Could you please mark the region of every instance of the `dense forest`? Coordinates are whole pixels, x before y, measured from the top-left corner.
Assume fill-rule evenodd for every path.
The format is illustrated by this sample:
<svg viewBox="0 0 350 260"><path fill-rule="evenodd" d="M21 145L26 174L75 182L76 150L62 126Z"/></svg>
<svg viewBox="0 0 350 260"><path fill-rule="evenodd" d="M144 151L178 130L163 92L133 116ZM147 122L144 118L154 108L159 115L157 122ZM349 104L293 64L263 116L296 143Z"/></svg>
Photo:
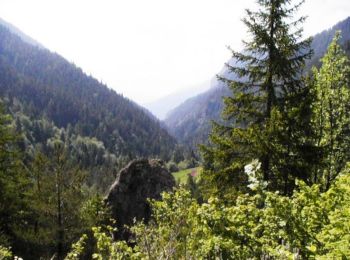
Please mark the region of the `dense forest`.
<svg viewBox="0 0 350 260"><path fill-rule="evenodd" d="M130 159L138 157L157 157L169 162L173 158L174 152L178 150L186 154L185 148L177 145L176 139L170 136L159 121L147 111L133 102L118 94L93 78L83 73L81 69L68 62L57 54L52 53L42 47L27 42L4 26L0 26L0 93L7 112L13 117L15 130L22 135L20 143L21 150L27 155L27 161L32 161L38 151L45 154L50 152L50 147L55 140L61 140L67 147L71 163L76 164L89 172L88 181L90 185L94 185L101 191L105 190L114 178L116 171L124 166ZM187 150L187 158L192 154Z"/></svg>
<svg viewBox="0 0 350 260"><path fill-rule="evenodd" d="M303 36L303 24L306 18L295 16L302 4L287 0L257 0L258 10L247 10L243 22L250 36L243 41L244 49L241 53L230 48L234 62L226 63L227 72L217 77L230 93L222 100L223 116L214 123L208 141L200 147L202 172L195 178L189 174L186 185L177 185L172 192L162 192L162 200L150 200L149 205L152 216L149 221L138 221L126 228L131 233L127 240L118 240L115 236L118 219L112 219L111 209L103 197L103 192L115 175L119 165L138 156L155 156L174 163L194 161L193 151L180 146L152 116L132 102L118 95L57 55L39 47L25 43L7 29L0 27L0 84L3 103L0 112L0 259L116 259L347 259L350 255L350 207L350 71L349 46L343 41L341 31L329 31L331 35L325 51L321 53L311 47L318 41Z"/></svg>

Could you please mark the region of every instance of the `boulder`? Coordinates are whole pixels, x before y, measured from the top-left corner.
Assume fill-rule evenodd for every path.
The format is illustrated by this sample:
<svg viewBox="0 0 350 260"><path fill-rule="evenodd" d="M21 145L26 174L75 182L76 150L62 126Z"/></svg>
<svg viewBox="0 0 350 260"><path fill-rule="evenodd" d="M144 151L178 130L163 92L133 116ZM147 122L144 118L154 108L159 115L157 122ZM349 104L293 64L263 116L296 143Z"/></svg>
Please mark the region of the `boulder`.
<svg viewBox="0 0 350 260"><path fill-rule="evenodd" d="M108 204L111 208L112 216L117 222L118 232L115 234L117 239L121 239L128 240L131 234L125 229L125 225L133 225L134 219L139 220L143 220L147 223L151 215L151 210L147 199L161 199L161 193L164 191L171 191L175 184L174 178L167 170L162 162L163 161L152 159L139 159L131 162L123 169L118 174L116 180L110 188L106 200Z"/></svg>

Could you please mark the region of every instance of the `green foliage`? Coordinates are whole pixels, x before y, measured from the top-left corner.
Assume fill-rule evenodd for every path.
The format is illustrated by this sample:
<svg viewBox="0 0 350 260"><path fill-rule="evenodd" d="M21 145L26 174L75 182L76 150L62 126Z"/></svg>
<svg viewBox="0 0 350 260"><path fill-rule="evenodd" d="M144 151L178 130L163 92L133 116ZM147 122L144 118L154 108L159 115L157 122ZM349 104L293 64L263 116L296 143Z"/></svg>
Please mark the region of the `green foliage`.
<svg viewBox="0 0 350 260"><path fill-rule="evenodd" d="M13 258L12 256L12 252L7 248L0 245L0 260L9 260Z"/></svg>
<svg viewBox="0 0 350 260"><path fill-rule="evenodd" d="M171 161L167 163L166 166L166 167L170 173L173 173L179 171L179 169L176 163L172 161Z"/></svg>
<svg viewBox="0 0 350 260"><path fill-rule="evenodd" d="M87 238L88 238L86 234L83 234L79 240L75 243L72 246L71 250L67 255L65 258L67 260L79 260L81 259L81 255L83 254L85 246L86 246L86 242Z"/></svg>
<svg viewBox="0 0 350 260"><path fill-rule="evenodd" d="M17 144L18 136L14 133L14 129L11 125L11 117L5 114L1 103L0 112L0 243L6 245L19 242L17 237L16 230L24 228L26 224L25 218L26 219L28 207L27 200L27 193L29 186L29 177L25 168L21 160L21 155L18 150Z"/></svg>
<svg viewBox="0 0 350 260"><path fill-rule="evenodd" d="M185 184L188 178L188 175L192 174L190 173L194 173L197 175L193 177L199 177L202 171L202 169L201 167L197 167L195 168L191 168L182 170L175 172L172 173L172 174L174 177L176 182L180 184Z"/></svg>
<svg viewBox="0 0 350 260"><path fill-rule="evenodd" d="M120 241L114 242L111 236L101 231L100 227L94 227L93 230L97 245L96 244L97 251L92 256L93 259L103 260L108 259L112 260L113 259L141 259L141 253L137 252L137 248L133 249L134 248L129 247L125 241ZM110 229L110 233L114 230Z"/></svg>
<svg viewBox="0 0 350 260"><path fill-rule="evenodd" d="M92 259L105 260L109 260L134 259L147 259L138 251L138 247L129 247L125 241L119 241L115 242L112 238L111 234L115 231L112 227L108 227L108 232L103 232L100 227L93 227L92 229L94 238L96 243L95 250L91 257ZM72 249L67 255L65 259L68 260L77 260L81 259L84 253L86 242L88 238L86 235L83 235L76 243L72 245Z"/></svg>
<svg viewBox="0 0 350 260"><path fill-rule="evenodd" d="M2 160L0 175L0 243L12 247L14 253L30 259L42 258L50 258L57 252L56 257L62 258L71 243L77 239L83 232L87 232L92 226L108 224L109 214L101 198L95 192L104 192L115 178L116 171L127 163L130 157L112 155L100 140L93 137L79 136L69 124L66 129L57 127L53 122L46 117L30 118L24 113L25 105L16 99L10 100L5 101L15 118L12 122L10 115L1 116L1 138L3 147L1 155ZM22 137L16 138L15 132ZM17 145L22 153L17 152ZM91 243L87 243L88 248Z"/></svg>
<svg viewBox="0 0 350 260"><path fill-rule="evenodd" d="M65 145L60 139L50 138L45 155L37 151L34 160L27 168L24 164L25 161L15 149L15 142L22 139L16 138L10 125L9 116L1 116L0 119L6 119L1 126L2 134L0 138L2 145L0 180L1 187L0 192L0 236L1 244L10 245L14 253L27 259L46 258L51 258L55 251L57 259L62 259L70 244L84 232L96 225L102 225L109 218L108 211L100 196L84 185L85 172L79 169L79 165L72 165L67 158L68 154Z"/></svg>
<svg viewBox="0 0 350 260"><path fill-rule="evenodd" d="M314 67L314 81L311 85L314 98L312 105L313 112L312 117L313 128L316 132L315 137L315 143L320 151L318 162L314 175L314 182L322 183L325 188L329 188L330 184L340 172L349 158L348 152L350 148L350 94L349 90L350 86L350 63L345 53L339 45L340 33L338 32L330 45L326 54L322 59L322 67L318 70Z"/></svg>
<svg viewBox="0 0 350 260"><path fill-rule="evenodd" d="M103 197L101 195L97 194L90 194L87 199L84 200L82 204L80 209L79 216L81 220L84 224L86 230L90 229L92 227L100 225L105 225L110 224L111 220L111 213L109 208L104 201Z"/></svg>
<svg viewBox="0 0 350 260"><path fill-rule="evenodd" d="M297 189L291 197L282 196L277 192L270 192L265 190L265 185L258 180L261 173L258 163L254 162L247 170L251 176L250 181L255 185L251 195L247 194L240 194L233 205L227 205L220 199L213 197L206 202L200 205L191 197L190 192L183 189L179 189L172 193L164 193L162 201L152 201L153 219L148 225L141 222L130 228L134 234L135 247L130 247L124 242L113 242L112 237L98 228L94 228L95 236L98 242L96 254L96 259L149 259L280 259L345 259L350 256L349 232L350 224L349 218L350 188L350 167L346 168L326 192L322 192L319 185L308 186L302 181L297 181Z"/></svg>
<svg viewBox="0 0 350 260"><path fill-rule="evenodd" d="M210 145L201 148L204 160L204 171L203 178L209 193L222 196L239 191L246 191L247 179L243 170L244 166L254 159L259 159L264 180L268 182L270 190L281 190L285 194L291 194L294 187L294 181L296 177L307 180L308 176L310 150L306 139L308 128L308 112L307 99L308 93L302 78L302 72L305 60L311 56L309 49L310 39L302 40L302 29L298 26L305 20L304 16L294 21L292 17L300 5L292 5L288 0L275 0L271 1L257 1L260 8L257 12L248 10L246 16L243 20L250 34L250 41L244 41L245 50L241 54L232 50L233 63L227 64L227 68L233 75L233 79L226 76L218 76L231 88L232 96L224 98L225 106L222 116L226 123L220 124L214 124L212 133L210 137Z"/></svg>
<svg viewBox="0 0 350 260"><path fill-rule="evenodd" d="M58 259L62 259L70 244L82 234L96 225L102 225L105 220L109 218L107 209L102 200L101 196L95 194L83 184L86 174L77 167L69 164L67 158L67 150L63 143L58 140L52 140L53 147L51 152L46 156L40 153L37 154L30 170L32 182L32 186L29 192L28 197L29 210L27 218L27 227L16 231L27 246L32 245L30 248L24 248L25 254L34 257L51 257L54 253Z"/></svg>
<svg viewBox="0 0 350 260"><path fill-rule="evenodd" d="M349 208L350 198L349 194L350 188L349 167L343 174L343 176L340 176L333 187L324 196L325 200L324 204L328 213L328 219L323 229L317 235L317 237L324 246L319 251L324 254L325 258L332 259L340 258L343 259L350 256L350 239L349 235L350 223L350 213Z"/></svg>
<svg viewBox="0 0 350 260"><path fill-rule="evenodd" d="M53 144L55 140L59 140L65 144L67 148L67 156L68 164L77 166L88 173L84 182L89 186L93 186L97 190L104 193L115 177L116 172L128 162L130 158L123 156L118 156L110 152L101 141L93 137L83 137L74 133L70 127L65 128L59 128L52 122L45 118L31 119L21 112L16 112L14 116L14 127L17 133L21 134L22 138L18 144L25 156L24 161L27 166L35 159L35 155L40 152L46 154L52 153Z"/></svg>

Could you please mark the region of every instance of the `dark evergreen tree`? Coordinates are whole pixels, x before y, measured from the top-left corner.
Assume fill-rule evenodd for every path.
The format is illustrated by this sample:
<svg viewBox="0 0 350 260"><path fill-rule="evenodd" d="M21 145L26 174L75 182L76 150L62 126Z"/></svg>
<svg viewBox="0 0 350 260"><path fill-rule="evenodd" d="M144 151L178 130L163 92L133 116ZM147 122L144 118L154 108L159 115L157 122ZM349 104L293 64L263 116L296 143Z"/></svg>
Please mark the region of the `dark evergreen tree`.
<svg viewBox="0 0 350 260"><path fill-rule="evenodd" d="M78 167L71 165L67 159L67 150L63 143L57 139L51 142L52 147L48 157L38 152L35 157L30 169L32 182L32 186L29 196L30 214L27 219L27 227L20 231L25 239L26 249L21 255L29 259L36 259L43 257L48 259L55 255L55 259L63 259L71 243L87 230L88 224L81 218L81 211L84 203L87 199L87 189L84 189L84 182L85 174Z"/></svg>
<svg viewBox="0 0 350 260"><path fill-rule="evenodd" d="M55 224L56 255L57 259L63 259L65 255L68 245L72 242L71 238L78 232L82 230L79 221L79 211L84 199L82 187L84 175L79 169L67 163L67 149L61 141L53 141L53 157L49 166L52 170L53 180L51 188L52 200L49 205L52 206L52 214Z"/></svg>
<svg viewBox="0 0 350 260"><path fill-rule="evenodd" d="M12 126L12 119L7 113L6 115L1 103L0 108L0 244L7 245L11 244L16 250L21 242L20 233L25 224L25 220L28 208L26 195L29 187L29 179L24 166L21 160L21 155L16 144L20 138L15 133L14 129Z"/></svg>
<svg viewBox="0 0 350 260"><path fill-rule="evenodd" d="M307 134L310 109L307 101L308 91L302 78L304 63L311 55L309 48L311 39L302 40L302 30L300 26L306 18L293 19L293 15L304 1L293 5L290 0L258 0L259 10L255 12L247 9L247 16L243 20L250 34L250 41L243 41L245 48L242 53L231 50L235 62L227 65L231 73L236 74L235 81L221 76L218 77L228 84L232 91L232 97L224 98L225 106L223 113L226 124L215 124L210 139L212 144L202 148L205 170L203 175L206 185L215 192L225 192L233 186L239 189L245 189L247 179L244 173L244 165L248 164L254 159L259 159L264 180L268 181L270 189L282 191L287 194L293 189L295 176L308 181L307 171L309 167L308 156L312 150L306 138Z"/></svg>

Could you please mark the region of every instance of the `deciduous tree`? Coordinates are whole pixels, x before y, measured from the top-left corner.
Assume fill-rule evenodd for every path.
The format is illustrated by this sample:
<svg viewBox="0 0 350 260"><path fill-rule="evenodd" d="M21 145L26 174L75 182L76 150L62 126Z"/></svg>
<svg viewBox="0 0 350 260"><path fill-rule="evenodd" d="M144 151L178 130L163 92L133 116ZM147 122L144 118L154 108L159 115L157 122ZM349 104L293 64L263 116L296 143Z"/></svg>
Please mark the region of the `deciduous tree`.
<svg viewBox="0 0 350 260"><path fill-rule="evenodd" d="M312 107L312 124L316 133L315 144L321 151L320 161L316 168L314 175L314 182L322 183L327 190L331 183L343 168L348 160L349 162L350 138L350 64L344 51L338 43L340 38L340 33L338 32L330 45L326 54L322 59L322 67L318 70L314 67L314 81L312 85L314 100Z"/></svg>

